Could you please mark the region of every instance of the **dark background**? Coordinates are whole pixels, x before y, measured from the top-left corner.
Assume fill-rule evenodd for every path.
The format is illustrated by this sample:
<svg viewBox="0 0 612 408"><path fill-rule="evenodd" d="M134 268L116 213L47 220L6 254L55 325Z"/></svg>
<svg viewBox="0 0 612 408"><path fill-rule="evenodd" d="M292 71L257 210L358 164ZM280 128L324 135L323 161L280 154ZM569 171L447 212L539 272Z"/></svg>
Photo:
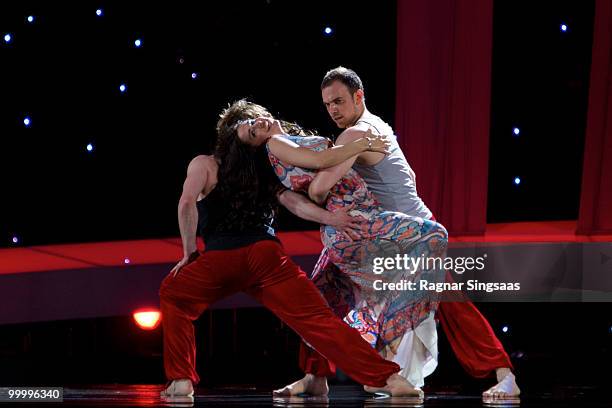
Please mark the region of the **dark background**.
<svg viewBox="0 0 612 408"><path fill-rule="evenodd" d="M357 70L365 84L368 108L393 125L395 92L395 1L301 1L257 0L218 2L4 2L0 7L0 30L13 36L12 43L0 42L0 87L5 106L0 112L0 172L1 176L0 246L12 246L12 236L20 237L19 245L27 245L177 236L176 206L188 162L195 155L212 151L218 114L229 103L244 96L269 108L276 115L328 135L338 134L320 102L319 84L326 70L342 64ZM494 22L488 222L576 219L578 210L593 20L593 1L495 1ZM278 226L282 230L317 228L283 213ZM22 124L26 114L33 121L28 129ZM514 125L522 129L519 138L512 135ZM134 47L135 38L143 39L142 48ZM128 86L124 95L118 91L121 82ZM330 37L323 34L327 25L334 30ZM513 185L514 176L521 176L521 186ZM25 22L28 15L36 17L33 25ZM85 151L88 143L95 145L92 153ZM563 22L569 26L564 34L559 27ZM96 8L103 8L103 17L96 16Z"/></svg>
<svg viewBox="0 0 612 408"><path fill-rule="evenodd" d="M227 104L244 96L269 108L273 113L328 135L335 130L320 101L319 83L327 70L342 64L355 68L363 77L373 110L391 121L394 110L395 2L303 2L260 1L228 2L173 2L155 3L143 2L83 2L68 5L63 3L12 6L0 11L3 29L14 33L13 43L1 47L3 99L10 102L1 117L2 145L3 202L0 212L1 244L8 245L14 233L20 237L23 245L177 236L176 207L188 163L197 154L212 152L217 116ZM32 128L24 128L22 121L26 112L32 117ZM25 23L28 13L38 18L32 26ZM322 32L328 24L335 32L328 38ZM118 91L122 81L129 87L124 95ZM96 149L89 155L84 147L92 142ZM105 9L102 19L95 15L97 6ZM138 50L132 43L142 37L142 47ZM367 21L356 21L367 10ZM192 80L191 73L199 72L199 79ZM367 51L376 50L377 59Z"/></svg>
<svg viewBox="0 0 612 408"><path fill-rule="evenodd" d="M488 222L499 222L577 219L579 206L590 69L594 8L593 1L494 1L491 124L489 170ZM519 187L512 182L517 175L522 180ZM517 138L512 131L515 126L521 130ZM567 26L567 32L560 31L561 23Z"/></svg>

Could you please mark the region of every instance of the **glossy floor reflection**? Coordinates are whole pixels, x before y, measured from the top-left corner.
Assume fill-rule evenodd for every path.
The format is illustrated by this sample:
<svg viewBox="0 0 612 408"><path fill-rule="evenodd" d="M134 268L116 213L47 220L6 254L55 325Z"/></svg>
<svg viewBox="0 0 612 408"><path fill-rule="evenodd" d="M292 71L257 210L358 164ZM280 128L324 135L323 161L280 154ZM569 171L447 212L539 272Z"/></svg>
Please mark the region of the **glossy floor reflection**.
<svg viewBox="0 0 612 408"><path fill-rule="evenodd" d="M159 394L163 385L116 385L73 386L64 388L64 401L60 403L47 402L36 404L27 403L7 404L0 403L0 407L7 406L73 406L108 407L112 406L161 407L261 407L265 406L284 407L439 407L463 408L468 407L516 407L559 408L573 406L600 408L612 406L610 398L600 393L592 392L585 392L585 389L573 388L572 392L564 393L563 398L555 397L551 394L523 395L520 400L508 401L483 401L478 395L461 395L457 393L430 391L423 401L413 398L402 398L365 394L359 386L351 385L332 385L329 397L301 397L273 398L271 393L272 387L268 389L245 386L226 387L211 389L197 389L194 397L160 398Z"/></svg>

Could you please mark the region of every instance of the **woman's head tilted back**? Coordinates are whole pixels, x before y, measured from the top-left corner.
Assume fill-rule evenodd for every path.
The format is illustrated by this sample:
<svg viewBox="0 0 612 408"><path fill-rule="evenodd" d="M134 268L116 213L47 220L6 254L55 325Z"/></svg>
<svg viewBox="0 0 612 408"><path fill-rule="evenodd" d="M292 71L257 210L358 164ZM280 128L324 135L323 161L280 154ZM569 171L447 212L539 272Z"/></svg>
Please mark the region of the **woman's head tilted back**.
<svg viewBox="0 0 612 408"><path fill-rule="evenodd" d="M217 123L217 142L215 150L215 156L221 163L226 162L230 165L235 161L247 161L251 158L255 151L256 146L243 143L238 136L238 128L240 124L249 119L255 119L259 117L271 117L271 114L262 106L242 99L232 104L221 113L220 118Z"/></svg>
<svg viewBox="0 0 612 408"><path fill-rule="evenodd" d="M248 101L244 99L235 102L228 107L221 113L219 121L217 123L217 133L219 134L227 132L227 134L234 133L236 130L236 126L241 122L251 119L255 119L262 117L272 118L272 116L267 109L260 105Z"/></svg>
<svg viewBox="0 0 612 408"><path fill-rule="evenodd" d="M266 143L269 138L273 135L281 134L300 135L313 135L313 133L304 130L297 124L274 119L267 109L260 105L247 101L243 99L236 102L223 111L217 125L217 131L222 142L228 144L241 142L244 144L256 147Z"/></svg>

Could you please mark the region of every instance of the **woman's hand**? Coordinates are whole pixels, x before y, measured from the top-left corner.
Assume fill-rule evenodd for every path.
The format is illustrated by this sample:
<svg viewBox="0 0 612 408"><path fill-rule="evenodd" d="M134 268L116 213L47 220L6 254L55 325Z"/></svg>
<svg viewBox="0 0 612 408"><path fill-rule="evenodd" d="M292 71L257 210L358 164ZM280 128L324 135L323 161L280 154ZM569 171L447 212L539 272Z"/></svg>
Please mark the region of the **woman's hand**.
<svg viewBox="0 0 612 408"><path fill-rule="evenodd" d="M188 264L196 260L200 255L198 251L197 250L193 252L188 256L184 256L176 265L170 272L170 275L172 275L172 277L176 277L181 269Z"/></svg>
<svg viewBox="0 0 612 408"><path fill-rule="evenodd" d="M378 152L385 154L389 154L388 148L389 150L391 144L388 138L383 135L374 135L372 132L371 127L368 131L364 132L362 144L363 142L364 151Z"/></svg>

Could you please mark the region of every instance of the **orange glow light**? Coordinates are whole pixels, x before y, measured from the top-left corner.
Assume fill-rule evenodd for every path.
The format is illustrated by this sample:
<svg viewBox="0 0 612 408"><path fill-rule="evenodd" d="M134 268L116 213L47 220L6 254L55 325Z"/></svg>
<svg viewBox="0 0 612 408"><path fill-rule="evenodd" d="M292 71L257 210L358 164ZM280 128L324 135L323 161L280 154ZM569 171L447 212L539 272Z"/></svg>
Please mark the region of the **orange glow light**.
<svg viewBox="0 0 612 408"><path fill-rule="evenodd" d="M157 310L151 309L146 310L140 310L133 313L133 317L136 323L141 329L146 330L153 330L159 326L161 319L161 313Z"/></svg>

